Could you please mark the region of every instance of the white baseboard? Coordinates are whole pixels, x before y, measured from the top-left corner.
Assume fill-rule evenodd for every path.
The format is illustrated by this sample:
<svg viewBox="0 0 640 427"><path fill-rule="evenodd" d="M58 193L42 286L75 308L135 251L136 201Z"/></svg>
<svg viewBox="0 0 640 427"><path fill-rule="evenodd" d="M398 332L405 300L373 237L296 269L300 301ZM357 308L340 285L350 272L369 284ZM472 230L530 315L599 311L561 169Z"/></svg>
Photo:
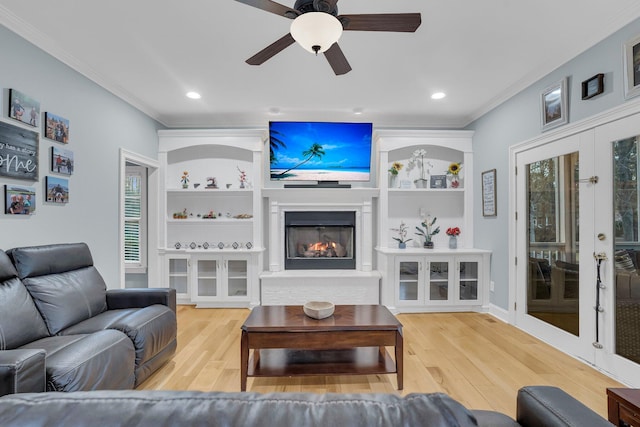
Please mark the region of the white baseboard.
<svg viewBox="0 0 640 427"><path fill-rule="evenodd" d="M506 323L509 323L509 314L508 310L505 309L494 304L490 304L489 307L489 314L490 314Z"/></svg>

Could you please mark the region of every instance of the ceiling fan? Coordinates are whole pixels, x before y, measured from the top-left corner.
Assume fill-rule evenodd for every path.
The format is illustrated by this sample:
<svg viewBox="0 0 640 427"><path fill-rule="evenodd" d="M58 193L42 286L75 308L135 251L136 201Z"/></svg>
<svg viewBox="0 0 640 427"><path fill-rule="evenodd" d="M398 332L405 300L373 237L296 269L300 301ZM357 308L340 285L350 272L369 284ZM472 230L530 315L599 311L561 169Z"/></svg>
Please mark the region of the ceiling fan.
<svg viewBox="0 0 640 427"><path fill-rule="evenodd" d="M235 0L240 2L293 20L289 33L257 53L245 61L251 65L260 65L297 41L305 49L316 54L323 53L336 75L346 74L352 69L337 42L343 31L375 31L398 32L415 32L421 23L421 13L375 14L360 14L338 15L337 4L338 0L296 0L294 7L290 8L279 3L269 0Z"/></svg>

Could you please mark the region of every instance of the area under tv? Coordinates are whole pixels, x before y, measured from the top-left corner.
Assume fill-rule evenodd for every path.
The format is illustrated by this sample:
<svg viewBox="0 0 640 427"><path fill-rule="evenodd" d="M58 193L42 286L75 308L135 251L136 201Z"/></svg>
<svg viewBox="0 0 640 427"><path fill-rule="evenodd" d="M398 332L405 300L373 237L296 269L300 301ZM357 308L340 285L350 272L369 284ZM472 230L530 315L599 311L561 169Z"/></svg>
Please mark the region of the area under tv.
<svg viewBox="0 0 640 427"><path fill-rule="evenodd" d="M285 184L283 188L351 188L351 184L343 184L338 181L318 181L317 183L313 183L291 184Z"/></svg>

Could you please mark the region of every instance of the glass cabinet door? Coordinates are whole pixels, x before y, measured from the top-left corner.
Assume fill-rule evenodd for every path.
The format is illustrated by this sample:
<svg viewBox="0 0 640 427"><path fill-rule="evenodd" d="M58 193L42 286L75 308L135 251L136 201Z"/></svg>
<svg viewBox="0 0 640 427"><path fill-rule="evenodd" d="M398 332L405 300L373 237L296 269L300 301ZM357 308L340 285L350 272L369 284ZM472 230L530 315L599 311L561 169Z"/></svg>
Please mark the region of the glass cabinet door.
<svg viewBox="0 0 640 427"><path fill-rule="evenodd" d="M404 261L400 260L398 263L398 293L397 297L399 301L415 302L419 302L420 262L418 261Z"/></svg>
<svg viewBox="0 0 640 427"><path fill-rule="evenodd" d="M169 287L175 289L177 294L188 294L188 260L184 258L170 258L168 261L169 265L168 280Z"/></svg>
<svg viewBox="0 0 640 427"><path fill-rule="evenodd" d="M447 301L449 298L449 261L431 261L429 264L428 298L431 301Z"/></svg>
<svg viewBox="0 0 640 427"><path fill-rule="evenodd" d="M217 265L218 261L214 259L197 260L197 276L196 280L197 286L197 296L205 296L214 297L218 295L218 288Z"/></svg>
<svg viewBox="0 0 640 427"><path fill-rule="evenodd" d="M459 279L458 283L459 287L459 300L478 300L479 266L479 262L461 261L458 265L458 275Z"/></svg>
<svg viewBox="0 0 640 427"><path fill-rule="evenodd" d="M248 264L247 260L229 260L225 262L227 269L227 296L232 297L247 297L248 279Z"/></svg>

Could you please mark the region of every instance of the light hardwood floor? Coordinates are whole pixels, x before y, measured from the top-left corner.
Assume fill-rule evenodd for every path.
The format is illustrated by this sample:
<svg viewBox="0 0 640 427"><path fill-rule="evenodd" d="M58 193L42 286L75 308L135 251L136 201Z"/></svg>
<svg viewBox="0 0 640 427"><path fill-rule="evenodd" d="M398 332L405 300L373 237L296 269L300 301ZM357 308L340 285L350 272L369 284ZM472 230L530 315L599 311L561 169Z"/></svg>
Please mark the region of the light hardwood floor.
<svg viewBox="0 0 640 427"><path fill-rule="evenodd" d="M396 375L343 376L288 378L248 378L248 392L332 392L365 393L380 392L406 394L416 392L445 392L469 408L497 410L515 418L517 389L526 385L552 385L560 387L606 418L606 387L623 387L623 385L517 329L487 314L471 313L430 313L426 314L401 314L396 317L403 323L404 347L404 391L396 391ZM165 390L240 391L240 328L250 311L245 309L196 309L190 306L178 306L178 350L173 359L137 389Z"/></svg>

